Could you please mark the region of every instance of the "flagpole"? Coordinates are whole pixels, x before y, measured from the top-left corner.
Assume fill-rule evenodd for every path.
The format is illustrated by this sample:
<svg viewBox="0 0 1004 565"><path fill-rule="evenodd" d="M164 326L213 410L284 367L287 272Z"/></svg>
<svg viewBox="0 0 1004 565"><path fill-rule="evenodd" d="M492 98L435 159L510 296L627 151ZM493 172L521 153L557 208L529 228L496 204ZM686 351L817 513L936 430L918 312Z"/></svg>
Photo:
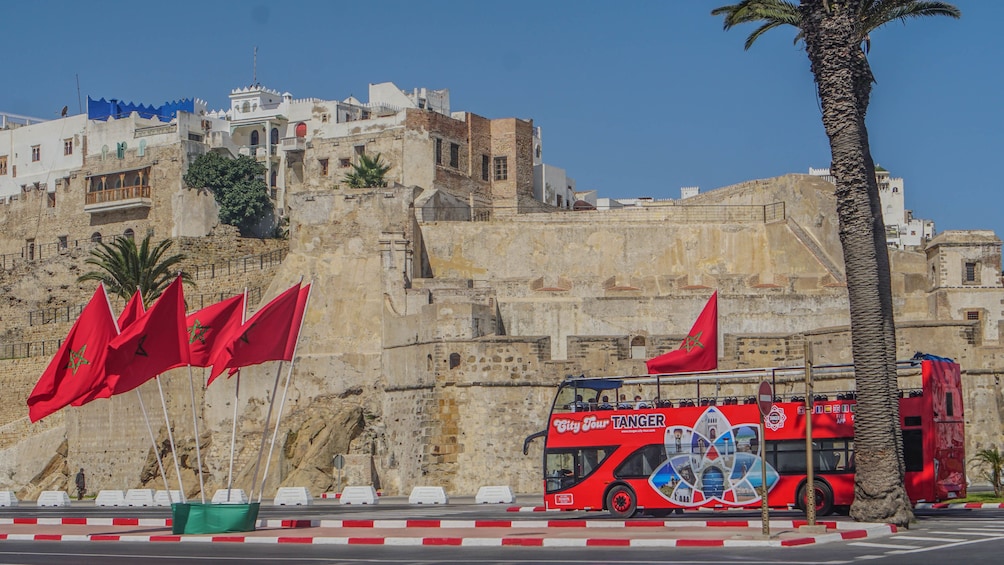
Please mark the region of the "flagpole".
<svg viewBox="0 0 1004 565"><path fill-rule="evenodd" d="M227 487L227 502L230 502L231 491L233 483L233 474L235 447L237 416L239 396L240 374L240 370L238 367L234 404L229 467L229 471ZM244 288L244 298L242 304L242 310L241 325L243 325L247 317L247 287ZM249 491L248 495L250 498L251 494Z"/></svg>
<svg viewBox="0 0 1004 565"><path fill-rule="evenodd" d="M194 376L191 363L188 365L189 373L189 380L192 403L193 424L195 435L195 442L197 455L198 473L199 478L201 503L205 505L205 489L201 456L198 420L196 410L196 400L194 390Z"/></svg>
<svg viewBox="0 0 1004 565"><path fill-rule="evenodd" d="M267 437L267 431L271 420L271 416L278 387L279 380L283 361L280 361L277 369L277 373L275 378L271 397L270 398L269 407L263 427L262 436L259 448L259 454L254 469L249 497L253 497L253 490L257 483L258 471L260 467L261 458L264 451L265 442ZM267 470L267 462L266 467Z"/></svg>
<svg viewBox="0 0 1004 565"><path fill-rule="evenodd" d="M165 470L163 466L156 441L143 400L138 388L135 389L139 403L151 440L155 457L162 477L164 481L166 491L170 501L170 490L168 481Z"/></svg>
<svg viewBox="0 0 1004 565"><path fill-rule="evenodd" d="M239 368L236 377L236 386L234 404L234 410L232 426L230 461L227 488L227 501L230 502L230 492L232 487L233 481L234 451L236 431L237 413L239 397L240 377L240 371Z"/></svg>
<svg viewBox="0 0 1004 565"><path fill-rule="evenodd" d="M186 502L185 493L180 472L180 468L177 453L177 449L174 441L168 414L165 398L159 376L154 378L157 383L163 410L169 439L171 446L173 459L179 484L179 490L181 501ZM168 497L170 500L170 493L168 489Z"/></svg>
<svg viewBox="0 0 1004 565"><path fill-rule="evenodd" d="M297 331L297 337L290 358L290 363L285 384L282 398L277 415L275 427L273 434L264 472L259 493L258 502L261 502L270 462L281 419L282 412L290 383L293 370L295 356L304 321L306 317L305 314L313 288L311 280L300 321L300 326Z"/></svg>

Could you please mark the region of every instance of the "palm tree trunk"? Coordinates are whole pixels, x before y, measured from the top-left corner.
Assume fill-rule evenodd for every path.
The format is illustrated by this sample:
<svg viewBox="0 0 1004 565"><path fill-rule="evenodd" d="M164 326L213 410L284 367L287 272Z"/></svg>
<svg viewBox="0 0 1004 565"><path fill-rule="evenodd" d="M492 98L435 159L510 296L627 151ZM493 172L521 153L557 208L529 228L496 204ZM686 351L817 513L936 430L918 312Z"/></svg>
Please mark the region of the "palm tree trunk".
<svg viewBox="0 0 1004 565"><path fill-rule="evenodd" d="M846 270L850 312L852 347L858 396L855 418L855 499L851 512L856 520L886 522L906 527L914 516L905 490L895 362L896 356L890 270L877 184L864 119L870 92L870 76L856 41L860 0L801 0L802 28L822 107L824 126L830 142L832 158L831 168L835 181L840 235Z"/></svg>

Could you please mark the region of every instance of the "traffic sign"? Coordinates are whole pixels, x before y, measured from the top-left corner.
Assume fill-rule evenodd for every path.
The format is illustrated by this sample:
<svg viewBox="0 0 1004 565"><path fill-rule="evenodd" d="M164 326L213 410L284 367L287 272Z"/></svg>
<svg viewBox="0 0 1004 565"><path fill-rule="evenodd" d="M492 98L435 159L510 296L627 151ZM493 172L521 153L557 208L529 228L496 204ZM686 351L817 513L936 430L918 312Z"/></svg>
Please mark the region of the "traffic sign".
<svg viewBox="0 0 1004 565"><path fill-rule="evenodd" d="M773 404L773 391L770 382L765 380L760 383L757 398L757 403L761 414L765 417L769 414Z"/></svg>
<svg viewBox="0 0 1004 565"><path fill-rule="evenodd" d="M333 466L338 470L344 469L345 462L344 455L338 454L333 457Z"/></svg>

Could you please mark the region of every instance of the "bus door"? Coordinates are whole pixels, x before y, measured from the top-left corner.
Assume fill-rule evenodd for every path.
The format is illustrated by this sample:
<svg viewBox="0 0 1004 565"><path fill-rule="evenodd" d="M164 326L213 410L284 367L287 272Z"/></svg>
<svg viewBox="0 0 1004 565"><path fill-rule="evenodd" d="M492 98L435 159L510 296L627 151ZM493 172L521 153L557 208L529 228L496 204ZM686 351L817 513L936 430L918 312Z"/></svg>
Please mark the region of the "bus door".
<svg viewBox="0 0 1004 565"><path fill-rule="evenodd" d="M925 452L931 455L924 460L931 461L933 466L932 473L934 488L934 500L942 500L966 497L964 418L960 366L954 362L927 360L922 362L922 379L926 405L930 407L932 426L925 426L928 438L925 447Z"/></svg>

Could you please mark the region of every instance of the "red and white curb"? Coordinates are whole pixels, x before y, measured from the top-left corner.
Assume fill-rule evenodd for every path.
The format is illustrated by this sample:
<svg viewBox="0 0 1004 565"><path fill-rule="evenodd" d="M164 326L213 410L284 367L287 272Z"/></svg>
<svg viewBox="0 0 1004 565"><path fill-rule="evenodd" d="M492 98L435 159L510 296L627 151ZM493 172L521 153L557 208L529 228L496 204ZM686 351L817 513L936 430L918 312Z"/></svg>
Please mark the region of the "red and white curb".
<svg viewBox="0 0 1004 565"><path fill-rule="evenodd" d="M345 545L449 546L522 546L545 547L593 547L608 546L631 547L783 547L825 543L843 540L882 536L895 533L896 527L887 525L867 525L860 529L782 540L661 539L580 538L474 537L451 536L429 537L373 537L278 536L206 535L201 536L106 534L78 535L60 534L0 534L0 540L15 541L87 541L225 543Z"/></svg>
<svg viewBox="0 0 1004 565"><path fill-rule="evenodd" d="M1004 503L917 503L914 509L1004 509Z"/></svg>

